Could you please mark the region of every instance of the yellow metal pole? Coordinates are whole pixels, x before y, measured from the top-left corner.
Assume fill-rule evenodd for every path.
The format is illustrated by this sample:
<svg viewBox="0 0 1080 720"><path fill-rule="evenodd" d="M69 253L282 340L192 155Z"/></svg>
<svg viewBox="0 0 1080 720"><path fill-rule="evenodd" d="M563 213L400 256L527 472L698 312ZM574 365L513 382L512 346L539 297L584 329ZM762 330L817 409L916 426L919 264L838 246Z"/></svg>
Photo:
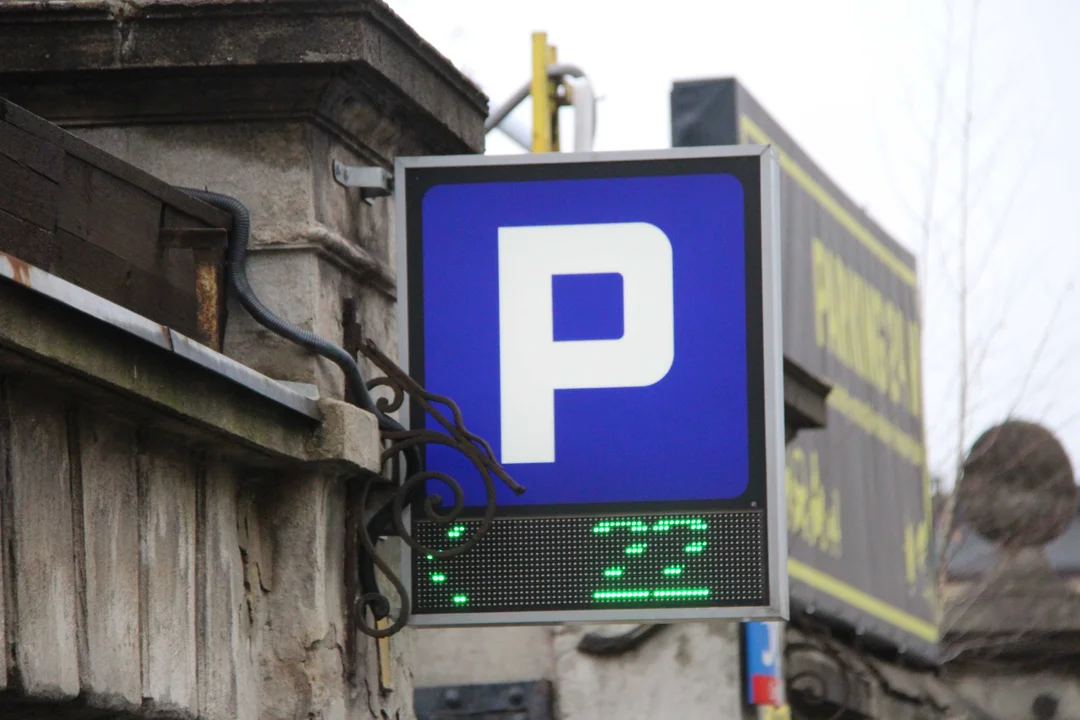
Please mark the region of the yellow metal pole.
<svg viewBox="0 0 1080 720"><path fill-rule="evenodd" d="M556 152L560 151L559 140L559 111L560 105L558 93L559 81L548 76L548 97L550 117L549 122L551 141L551 151ZM549 45L547 62L549 66L557 64L557 49L553 46Z"/></svg>
<svg viewBox="0 0 1080 720"><path fill-rule="evenodd" d="M532 64L531 97L533 109L533 131L532 152L548 152L553 151L552 100L547 69L551 49L548 44L546 32L533 32L532 37Z"/></svg>
<svg viewBox="0 0 1080 720"><path fill-rule="evenodd" d="M546 32L537 32L532 34L532 66L533 70L530 90L533 106L533 133L532 152L550 152L559 150L559 126L558 113L561 102L559 95L559 80L548 77L547 67L557 63L557 48L548 44Z"/></svg>

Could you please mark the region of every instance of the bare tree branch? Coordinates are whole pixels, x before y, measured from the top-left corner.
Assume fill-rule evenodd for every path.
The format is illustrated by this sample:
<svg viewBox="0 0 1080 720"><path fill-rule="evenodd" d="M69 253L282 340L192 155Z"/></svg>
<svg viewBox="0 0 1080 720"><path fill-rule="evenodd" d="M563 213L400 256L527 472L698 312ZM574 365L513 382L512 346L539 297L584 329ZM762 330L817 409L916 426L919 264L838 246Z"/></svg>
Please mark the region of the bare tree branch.
<svg viewBox="0 0 1080 720"><path fill-rule="evenodd" d="M968 400L970 389L970 379L968 361L968 266L967 261L970 201L970 171L972 126L974 99L974 70L980 0L973 0L967 50L967 68L965 86L965 102L961 141L962 147L960 196L962 201L959 237L959 303L960 383L957 449L958 471L965 450L968 416Z"/></svg>
<svg viewBox="0 0 1080 720"><path fill-rule="evenodd" d="M1055 328L1057 318L1065 304L1065 300L1070 296L1074 287L1074 282L1070 281L1059 295L1053 311L1043 330L1041 337L1032 355L1032 360L1025 374L1019 390L1009 411L1009 416L1014 415L1023 398L1036 369Z"/></svg>
<svg viewBox="0 0 1080 720"><path fill-rule="evenodd" d="M961 166L959 251L958 273L959 277L959 332L960 352L959 373L960 381L955 468L955 485L961 477L966 438L966 427L968 419L969 372L968 355L968 336L967 239L969 220L969 182L971 129L974 99L974 65L978 23L979 0L973 0L968 39L964 114L961 139ZM944 541L939 552L937 587L940 597L944 588L947 566L944 560L948 555L955 526L956 493L955 489L948 497L943 512L945 523Z"/></svg>
<svg viewBox="0 0 1080 720"><path fill-rule="evenodd" d="M953 33L953 12L951 3L946 3L947 17L946 48L943 66L938 76L936 92L936 110L930 139L929 156L929 164L925 189L922 224L922 249L921 256L925 262L929 255L935 207L940 157L939 147L944 116L946 93L951 67L948 45L951 41ZM925 319L926 291L927 280L924 275L921 296L921 314Z"/></svg>

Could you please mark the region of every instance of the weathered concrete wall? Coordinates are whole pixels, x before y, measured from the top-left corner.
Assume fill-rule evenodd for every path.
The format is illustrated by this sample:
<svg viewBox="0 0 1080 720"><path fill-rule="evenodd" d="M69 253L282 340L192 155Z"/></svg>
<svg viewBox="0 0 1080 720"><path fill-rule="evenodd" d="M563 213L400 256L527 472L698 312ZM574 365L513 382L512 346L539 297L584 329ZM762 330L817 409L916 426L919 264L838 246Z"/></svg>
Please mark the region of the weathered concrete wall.
<svg viewBox="0 0 1080 720"><path fill-rule="evenodd" d="M203 187L236 197L251 210L253 225L248 270L254 290L272 311L295 324L339 344L343 343L343 303L355 299L364 333L392 357L398 352L395 311L392 200L377 200L372 207L360 201L358 192L337 185L329 174L333 159L360 165L364 161L315 126L291 122L176 127L139 126L73 129L83 138L176 185ZM374 641L357 634L360 667L349 669L343 651L347 644L342 574L345 491L339 481L311 477L302 488L265 505L263 521L282 532L267 546L278 546L272 593L253 584L249 601L274 633L251 640L262 648L252 672L264 681L244 690L258 697L256 717L348 717L411 718L410 644L406 633L391 640L395 692L380 694ZM337 367L260 327L231 297L223 352L274 378L314 384L323 396L341 398L345 378ZM392 157L395 147L383 148Z"/></svg>
<svg viewBox="0 0 1080 720"><path fill-rule="evenodd" d="M48 710L54 717L145 716L224 718L344 718L347 701L360 697L365 717L387 708L391 717L404 703L380 697L370 684L349 684L342 667L359 664L364 678L375 653L346 649L349 629L345 611L345 478L378 468L378 436L373 416L337 401L322 401L322 423L266 399L247 388L5 279L0 279L0 619L0 717L25 717Z"/></svg>
<svg viewBox="0 0 1080 720"><path fill-rule="evenodd" d="M0 375L0 464L9 468L2 478L4 558L4 642L12 650L3 687L14 692L0 707L17 707L20 699L78 702L119 711L172 711L186 717L233 718L344 717L343 650L346 629L342 591L344 508L342 482L326 474L247 468L170 433L163 433L81 404L24 375Z"/></svg>
<svg viewBox="0 0 1080 720"><path fill-rule="evenodd" d="M392 358L397 352L392 199L365 204L358 190L344 188L332 179L333 162L390 168L398 155L482 151L487 98L381 3L316 0L270 4L240 0L182 0L168 3L89 0L80 4L43 2L15 9L0 3L0 94L171 184L198 187L235 196L251 210L253 224L248 271L253 287L268 307L283 318L341 345L346 339L342 308L352 301L364 333ZM411 630L390 639L393 692L379 690L376 644L350 627L346 586L347 518L357 511L348 487L337 476L315 473L286 477L217 465L164 446L144 458L156 483L172 477L170 493L152 484L137 491L140 512L160 524L137 526L140 557L153 557L156 574L193 579L177 594L156 583L139 596L138 631L109 618L98 621L139 638L140 673L133 682L130 667L97 670L125 689L120 698L139 700L146 692L178 707L233 708L239 718L412 718ZM339 369L262 329L230 298L223 352L272 378L316 384L323 398L341 398L345 387ZM183 513L204 511L209 526ZM382 548L396 563L393 541ZM77 692L66 671L63 689Z"/></svg>
<svg viewBox="0 0 1080 720"><path fill-rule="evenodd" d="M393 200L379 199L369 206L360 200L358 191L346 189L332 179L332 163L363 164L365 160L317 127L291 122L259 123L73 128L78 136L175 185L205 188L237 197L253 214L249 272L253 288L273 312L299 326L339 343L343 340L342 303L345 298L357 298L365 331L391 358L397 354L397 338L394 305L395 253L391 252L393 232ZM341 398L345 381L336 366L263 329L232 301L226 328L225 353L275 378L317 384L325 395ZM393 158L397 147L379 148Z"/></svg>
<svg viewBox="0 0 1080 720"><path fill-rule="evenodd" d="M1057 701L1055 718L1068 719L1080 717L1080 683L1073 674L1064 669L1058 672L1018 673L982 673L950 677L950 683L955 690L989 715L1000 720L1027 720L1038 717L1034 710L1036 700L1040 695Z"/></svg>
<svg viewBox="0 0 1080 720"><path fill-rule="evenodd" d="M607 720L611 718L677 718L689 720L741 717L739 625L733 622L675 624L630 653L613 657L593 657L575 649L583 634L592 630L612 635L628 628L620 626L580 626L468 629L428 629L415 631L417 686L428 686L544 680L552 681L556 695L557 717L563 720Z"/></svg>
<svg viewBox="0 0 1080 720"><path fill-rule="evenodd" d="M576 646L582 634L589 629L611 632L612 628L561 628L556 635L557 689L560 717L566 720L600 720L608 718L665 717L698 720L739 717L741 705L739 688L740 666L738 622L711 622L673 625L631 654L610 659L589 657L578 652Z"/></svg>
<svg viewBox="0 0 1080 720"><path fill-rule="evenodd" d="M552 627L534 627L463 628L447 629L414 629L414 640L417 650L415 666L415 679L418 686L430 686L528 681L542 679L554 679L556 674L555 638Z"/></svg>
<svg viewBox="0 0 1080 720"><path fill-rule="evenodd" d="M343 188L333 178L333 162L390 168L398 155L482 151L487 98L383 4L321 0L275 3L272 8L245 0L187 0L166 3L89 0L78 5L48 2L17 8L0 6L0 93L169 183L205 188L237 196L253 213L251 280L273 311L332 340L342 342L342 298L358 299L364 330L392 358L396 352L392 200L362 203L359 190ZM344 383L337 369L266 333L231 304L225 352L276 378L317 383L325 396L341 397ZM36 47L64 47L43 57ZM54 72L42 83L33 72Z"/></svg>

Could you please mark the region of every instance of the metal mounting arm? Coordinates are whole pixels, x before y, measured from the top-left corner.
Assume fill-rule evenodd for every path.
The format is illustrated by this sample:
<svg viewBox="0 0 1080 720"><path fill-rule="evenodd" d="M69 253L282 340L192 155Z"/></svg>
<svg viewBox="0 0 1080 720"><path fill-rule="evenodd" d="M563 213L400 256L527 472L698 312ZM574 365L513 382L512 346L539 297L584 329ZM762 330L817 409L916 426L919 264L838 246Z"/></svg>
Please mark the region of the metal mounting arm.
<svg viewBox="0 0 1080 720"><path fill-rule="evenodd" d="M378 166L348 166L336 160L333 163L333 171L335 179L339 184L349 188L360 188L363 201L371 205L374 198L389 196L393 194L393 175L388 171Z"/></svg>
<svg viewBox="0 0 1080 720"><path fill-rule="evenodd" d="M591 84L582 69L575 65L562 63L548 65L547 71L550 78L562 81L569 87L570 104L575 108L575 151L591 151L595 128L595 97ZM520 129L513 125L505 127L510 115L531 93L531 82L525 84L500 105L492 111L485 123L485 131L490 132L497 128L504 131L515 142L527 150L532 148ZM568 77L580 80L572 85L564 82Z"/></svg>

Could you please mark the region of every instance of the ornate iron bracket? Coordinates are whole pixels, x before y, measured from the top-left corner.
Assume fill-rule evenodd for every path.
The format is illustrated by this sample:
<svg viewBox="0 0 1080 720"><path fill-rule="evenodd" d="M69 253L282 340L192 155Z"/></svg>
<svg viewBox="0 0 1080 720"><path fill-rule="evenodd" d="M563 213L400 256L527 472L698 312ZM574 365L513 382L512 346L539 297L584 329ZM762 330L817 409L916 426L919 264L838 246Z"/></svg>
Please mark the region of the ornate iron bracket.
<svg viewBox="0 0 1080 720"><path fill-rule="evenodd" d="M803 714L813 717L822 717L830 706L836 707L824 720L836 720L848 710L848 703L852 698L856 681L856 674L845 658L842 652L826 634L810 636L818 641L807 640L787 643L784 649L785 664L792 670L786 680L786 693L789 705ZM828 665L812 662L806 663L801 669L795 670L796 663L794 659L800 655L807 655L812 659L816 656L826 659L833 667L831 673ZM835 684L839 684L839 694L833 691Z"/></svg>
<svg viewBox="0 0 1080 720"><path fill-rule="evenodd" d="M400 457L405 460L405 479L390 504L398 533L414 549L438 557L450 557L472 548L493 523L495 510L494 474L517 493L524 492L499 465L487 443L465 429L459 409L448 399L428 393L362 335L355 302L345 300L345 332L357 346L347 350L277 316L260 301L250 286L246 273L246 257L250 228L250 213L236 198L195 189L182 189L188 194L228 212L235 218L228 251L229 281L242 306L263 326L278 335L336 364L345 373L348 401L376 414L385 447L381 458L384 471ZM440 514L441 498L433 494L426 501L427 518L439 524L452 523L465 507L462 487L445 473L425 471L420 448L428 444L443 444L465 454L481 475L486 487L487 503L484 521L476 534L460 546L446 550L426 549L411 536L401 516L414 491L422 490L425 480L438 480L454 492L455 505L448 513ZM378 557L369 526L362 520L356 525L364 553L359 565L362 586L366 591L349 609L363 634L382 639L398 632L407 624L411 608L406 588L387 563ZM409 430L386 414L401 406L407 395L446 430L446 434L428 429ZM402 603L399 615L389 627L381 627L390 610L389 599L378 591L375 567L392 583ZM355 359L357 350L383 371L385 377L366 382ZM395 392L393 400L374 403L368 390L377 386L387 386ZM369 477L363 484L359 501L362 512L367 507L373 480ZM343 171L342 183L369 186L369 172L357 179ZM383 171L374 184L389 193L389 175ZM436 403L451 409L453 423L435 408ZM365 609L372 608L376 628L366 625Z"/></svg>
<svg viewBox="0 0 1080 720"><path fill-rule="evenodd" d="M367 382L368 390L383 386L392 391L392 398L379 398L375 403L380 413L392 413L403 406L407 397L446 432L428 428L406 429L383 429L382 468L396 473L400 462L404 460L405 478L397 489L390 504L380 509L377 516L389 509L397 535L417 552L437 558L452 557L467 551L476 545L493 523L496 509L495 478L499 479L519 495L526 490L516 483L498 462L489 444L465 428L460 410L452 400L428 392L387 356L371 340L360 338L358 351L384 374ZM443 472L425 470L419 449L427 445L443 445L466 455L485 483L486 503L483 519L477 531L460 545L446 549L428 548L415 539L404 521L404 512L426 481L437 481L448 487L453 494L453 506L448 511L442 508L443 497L435 493L427 496L424 509L427 518L440 525L448 525L456 521L465 506L464 491L456 479ZM360 523L360 540L365 552L378 570L393 586L402 604L398 616L388 628L369 627L360 615L359 629L366 635L377 638L387 637L398 632L407 624L410 612L410 600L401 579L376 553L370 525ZM377 616L388 614L389 599L376 589L368 587L358 601L362 607L371 607ZM369 480L361 492L360 507L366 512L373 483ZM449 410L452 421L438 408L439 404Z"/></svg>

